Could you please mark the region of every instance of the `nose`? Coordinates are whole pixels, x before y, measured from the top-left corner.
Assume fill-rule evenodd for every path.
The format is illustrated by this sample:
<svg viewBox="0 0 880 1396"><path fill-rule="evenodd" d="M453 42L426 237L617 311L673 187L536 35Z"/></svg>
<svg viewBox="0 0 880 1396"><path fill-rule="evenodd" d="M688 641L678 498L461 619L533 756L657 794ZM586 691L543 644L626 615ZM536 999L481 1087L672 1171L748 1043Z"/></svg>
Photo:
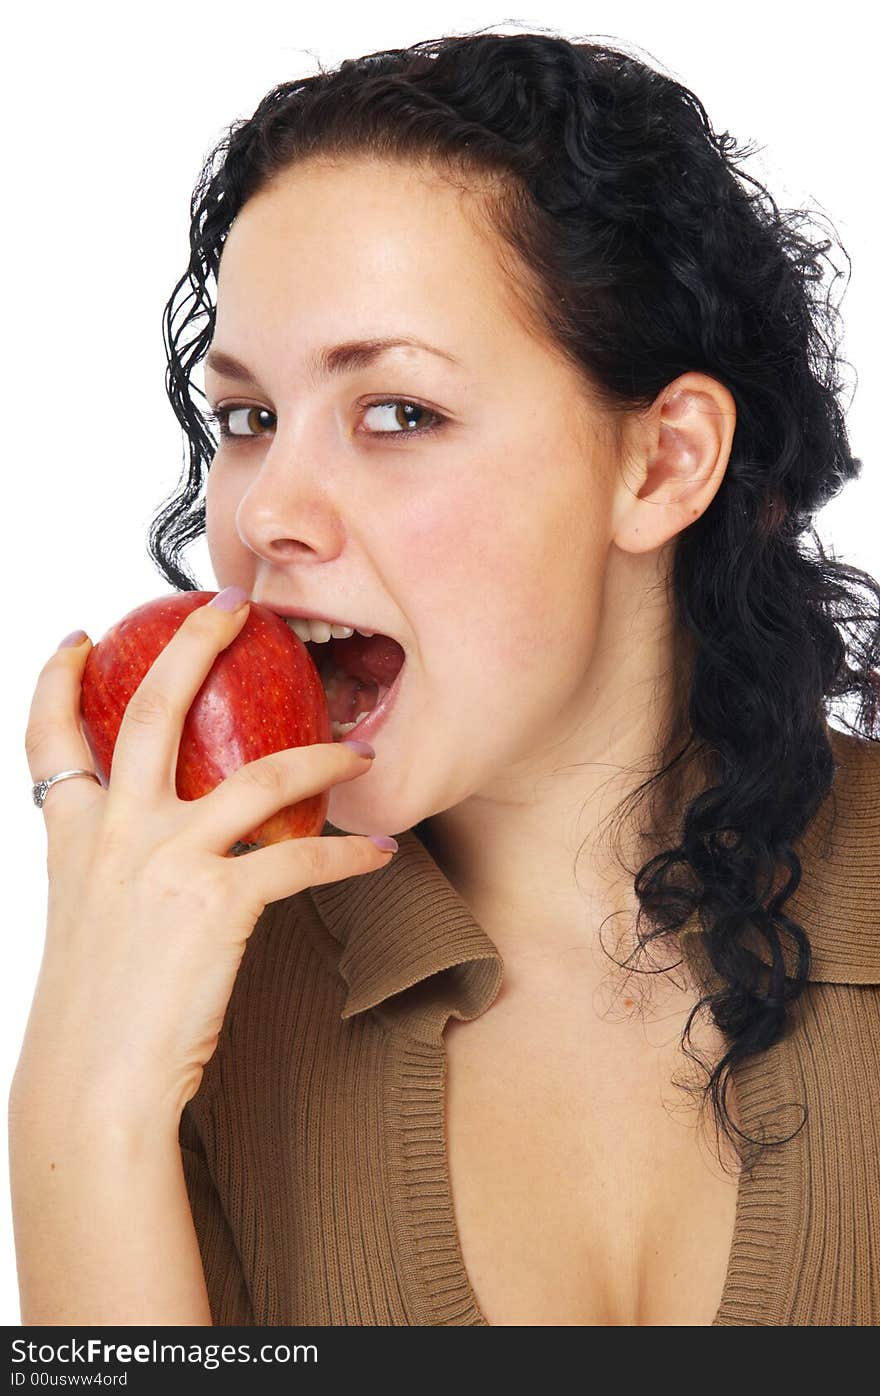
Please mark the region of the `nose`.
<svg viewBox="0 0 880 1396"><path fill-rule="evenodd" d="M342 547L342 529L337 509L327 489L327 472L317 457L307 457L304 451L280 450L281 440L277 438L265 455L258 471L240 501L235 516L236 527L243 542L251 551L271 562L324 562L336 556Z"/></svg>

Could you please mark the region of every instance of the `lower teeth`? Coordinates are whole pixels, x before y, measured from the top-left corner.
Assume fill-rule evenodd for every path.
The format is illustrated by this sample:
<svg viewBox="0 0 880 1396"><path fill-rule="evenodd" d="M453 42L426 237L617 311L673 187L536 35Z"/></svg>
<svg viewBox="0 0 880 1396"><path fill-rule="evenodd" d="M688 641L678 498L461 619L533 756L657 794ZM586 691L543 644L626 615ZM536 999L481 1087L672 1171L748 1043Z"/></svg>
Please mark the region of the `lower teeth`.
<svg viewBox="0 0 880 1396"><path fill-rule="evenodd" d="M332 734L334 739L345 735L354 729L360 721L368 715L370 710L359 713L354 721L345 724L335 720L332 723Z"/></svg>

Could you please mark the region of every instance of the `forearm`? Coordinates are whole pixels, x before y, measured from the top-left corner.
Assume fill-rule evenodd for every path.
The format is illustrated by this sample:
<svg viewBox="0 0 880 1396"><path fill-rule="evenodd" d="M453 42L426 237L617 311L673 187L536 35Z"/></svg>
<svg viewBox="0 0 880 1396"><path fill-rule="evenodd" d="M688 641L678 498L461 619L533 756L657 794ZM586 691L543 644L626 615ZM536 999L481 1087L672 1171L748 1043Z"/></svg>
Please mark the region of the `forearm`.
<svg viewBox="0 0 880 1396"><path fill-rule="evenodd" d="M9 1152L11 1191L22 1325L211 1325L206 1284L175 1130L169 1122L161 1127L114 1124L96 1116L71 1121L63 1110L43 1101L40 1107L14 1086L9 1098Z"/></svg>

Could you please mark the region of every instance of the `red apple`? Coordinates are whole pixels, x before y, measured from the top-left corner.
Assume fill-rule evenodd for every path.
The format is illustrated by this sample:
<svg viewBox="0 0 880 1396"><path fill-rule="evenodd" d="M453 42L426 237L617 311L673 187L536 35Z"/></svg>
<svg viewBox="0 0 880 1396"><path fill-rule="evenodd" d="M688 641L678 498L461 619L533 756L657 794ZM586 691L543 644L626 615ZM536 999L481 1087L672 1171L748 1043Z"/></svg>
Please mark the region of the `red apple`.
<svg viewBox="0 0 880 1396"><path fill-rule="evenodd" d="M176 791L179 798L192 801L204 795L241 766L272 752L332 740L331 720L321 679L307 648L285 621L261 604L251 603L248 618L235 639L220 653L192 703L183 724L176 771ZM191 610L210 601L217 592L191 591L160 597L135 608L110 629L91 650L84 669L81 704L83 730L103 786L109 785L113 752L125 708L150 666ZM231 851L245 851L240 845L266 845L292 838L320 835L327 817L329 789L277 811L256 828L244 834Z"/></svg>

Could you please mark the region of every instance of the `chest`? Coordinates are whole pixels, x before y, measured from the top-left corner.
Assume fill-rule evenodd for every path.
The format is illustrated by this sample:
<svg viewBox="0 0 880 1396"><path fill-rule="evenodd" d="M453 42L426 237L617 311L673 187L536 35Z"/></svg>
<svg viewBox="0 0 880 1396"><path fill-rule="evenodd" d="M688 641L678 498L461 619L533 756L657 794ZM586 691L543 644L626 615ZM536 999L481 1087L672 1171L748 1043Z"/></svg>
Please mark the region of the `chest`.
<svg viewBox="0 0 880 1396"><path fill-rule="evenodd" d="M695 1101L673 1085L673 1073L685 1073L689 1064L677 1046L687 1006L650 1025L594 1020L588 1009L569 1014L562 1010L538 1032L526 1006L499 1002L491 1012L468 1024L452 1018L446 1026L446 1151L455 1218L464 1266L482 1314L491 1325L711 1325L721 1302L735 1225L738 1177L731 1145L719 1149L712 1126L700 1128ZM691 1041L712 1066L724 1049L719 1034L694 1023Z"/></svg>

